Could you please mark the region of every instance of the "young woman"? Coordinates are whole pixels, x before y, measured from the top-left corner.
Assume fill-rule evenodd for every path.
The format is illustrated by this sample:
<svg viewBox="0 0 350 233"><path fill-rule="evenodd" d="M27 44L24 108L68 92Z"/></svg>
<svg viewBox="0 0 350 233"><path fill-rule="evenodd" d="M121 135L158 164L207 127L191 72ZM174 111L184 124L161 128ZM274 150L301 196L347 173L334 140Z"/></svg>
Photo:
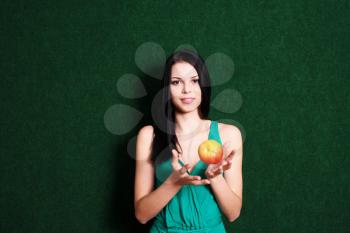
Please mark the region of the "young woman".
<svg viewBox="0 0 350 233"><path fill-rule="evenodd" d="M185 232L222 233L226 232L223 222L222 214L231 222L238 218L242 205L242 168L243 146L240 130L235 126L208 119L211 92L209 74L203 59L197 54L189 50L180 50L169 56L166 62L161 91L162 98L157 107L156 122L152 125L147 125L140 129L137 136L136 151L135 190L134 196L135 216L143 224L154 218L150 232L167 232L180 233ZM224 146L224 158L217 164L208 165L201 161L198 154L199 143L212 138Z"/></svg>

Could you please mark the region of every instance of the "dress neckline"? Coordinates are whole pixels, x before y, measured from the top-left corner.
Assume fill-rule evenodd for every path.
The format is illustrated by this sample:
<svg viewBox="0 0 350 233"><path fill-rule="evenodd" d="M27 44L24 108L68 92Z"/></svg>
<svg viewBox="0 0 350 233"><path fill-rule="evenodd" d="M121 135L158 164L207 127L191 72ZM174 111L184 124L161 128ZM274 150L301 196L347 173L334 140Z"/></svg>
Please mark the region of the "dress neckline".
<svg viewBox="0 0 350 233"><path fill-rule="evenodd" d="M200 158L199 161L194 164L193 167L191 164L192 169L190 173L191 175L197 168L198 170L198 165L203 164L202 160ZM210 137L210 135L212 128L213 121L211 119L210 121L210 125L209 130L207 136L207 141Z"/></svg>

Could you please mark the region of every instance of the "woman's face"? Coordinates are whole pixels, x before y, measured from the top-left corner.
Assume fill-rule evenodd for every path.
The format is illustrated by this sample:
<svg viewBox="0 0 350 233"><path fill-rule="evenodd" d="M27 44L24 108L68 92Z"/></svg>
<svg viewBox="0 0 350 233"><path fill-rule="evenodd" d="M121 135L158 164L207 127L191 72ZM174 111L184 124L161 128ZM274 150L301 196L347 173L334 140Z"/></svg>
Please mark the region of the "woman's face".
<svg viewBox="0 0 350 233"><path fill-rule="evenodd" d="M178 62L173 65L171 69L170 84L170 93L172 102L177 110L181 112L189 112L195 110L200 106L201 102L201 91L199 83L199 77L197 72L195 68L190 64L186 62Z"/></svg>

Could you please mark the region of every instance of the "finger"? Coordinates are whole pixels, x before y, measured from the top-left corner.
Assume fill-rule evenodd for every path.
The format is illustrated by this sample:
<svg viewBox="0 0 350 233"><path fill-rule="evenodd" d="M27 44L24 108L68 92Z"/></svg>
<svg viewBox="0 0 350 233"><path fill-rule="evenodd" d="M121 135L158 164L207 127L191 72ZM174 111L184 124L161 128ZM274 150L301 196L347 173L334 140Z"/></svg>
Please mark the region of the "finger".
<svg viewBox="0 0 350 233"><path fill-rule="evenodd" d="M225 160L232 160L235 152L233 149L229 154L229 155L226 156Z"/></svg>
<svg viewBox="0 0 350 233"><path fill-rule="evenodd" d="M186 171L190 176L189 170L190 172L191 166L190 164L185 164L184 166L186 170Z"/></svg>
<svg viewBox="0 0 350 233"><path fill-rule="evenodd" d="M172 149L172 161L173 167L177 170L178 170L182 167L181 163L178 158L178 152L174 149Z"/></svg>
<svg viewBox="0 0 350 233"><path fill-rule="evenodd" d="M190 181L202 180L201 179L201 177L199 176L188 176Z"/></svg>
<svg viewBox="0 0 350 233"><path fill-rule="evenodd" d="M221 174L223 171L223 167L221 165L217 172L217 175Z"/></svg>
<svg viewBox="0 0 350 233"><path fill-rule="evenodd" d="M225 165L223 168L224 171L228 170L230 167L229 165Z"/></svg>
<svg viewBox="0 0 350 233"><path fill-rule="evenodd" d="M210 180L208 179L202 179L201 182L202 180L202 184L210 184Z"/></svg>
<svg viewBox="0 0 350 233"><path fill-rule="evenodd" d="M191 165L187 163L188 164L184 164L181 169L182 169L181 171L181 175L182 174L188 173L186 174L190 176L191 175L189 171L190 171Z"/></svg>
<svg viewBox="0 0 350 233"><path fill-rule="evenodd" d="M199 185L205 185L210 184L210 181L207 179L204 179L200 180L196 180L191 182L190 184L198 186Z"/></svg>
<svg viewBox="0 0 350 233"><path fill-rule="evenodd" d="M194 183L192 182L197 182L201 180L201 177L199 176L189 176L191 175L184 177L183 179L184 183L189 184Z"/></svg>
<svg viewBox="0 0 350 233"><path fill-rule="evenodd" d="M217 170L217 168L215 168L209 171L210 173L210 174L214 175Z"/></svg>
<svg viewBox="0 0 350 233"><path fill-rule="evenodd" d="M172 161L175 165L177 163L178 155L177 151L174 149L172 149L171 153L172 151Z"/></svg>
<svg viewBox="0 0 350 233"><path fill-rule="evenodd" d="M206 185L210 184L210 181L207 179L203 180L201 180L201 185Z"/></svg>
<svg viewBox="0 0 350 233"><path fill-rule="evenodd" d="M217 174L221 169L222 171L222 165L220 165L220 166L214 169L213 172L215 174Z"/></svg>
<svg viewBox="0 0 350 233"><path fill-rule="evenodd" d="M227 170L231 168L232 164L232 162L229 162L224 168L224 170Z"/></svg>
<svg viewBox="0 0 350 233"><path fill-rule="evenodd" d="M178 152L174 149L172 149L172 154L174 159L174 156L177 160L178 156Z"/></svg>
<svg viewBox="0 0 350 233"><path fill-rule="evenodd" d="M212 174L212 177L214 177L223 173L223 167L221 166L219 167L214 170L213 170L211 174Z"/></svg>
<svg viewBox="0 0 350 233"><path fill-rule="evenodd" d="M233 159L232 158L227 160L226 161L226 165L232 165Z"/></svg>
<svg viewBox="0 0 350 233"><path fill-rule="evenodd" d="M180 174L185 174L187 171L189 166L190 165L186 164L180 168L179 171Z"/></svg>
<svg viewBox="0 0 350 233"><path fill-rule="evenodd" d="M192 182L188 182L187 184L196 185L197 186L202 184L201 181L190 181Z"/></svg>
<svg viewBox="0 0 350 233"><path fill-rule="evenodd" d="M208 178L212 178L214 175L212 171L208 171L206 175L207 175Z"/></svg>

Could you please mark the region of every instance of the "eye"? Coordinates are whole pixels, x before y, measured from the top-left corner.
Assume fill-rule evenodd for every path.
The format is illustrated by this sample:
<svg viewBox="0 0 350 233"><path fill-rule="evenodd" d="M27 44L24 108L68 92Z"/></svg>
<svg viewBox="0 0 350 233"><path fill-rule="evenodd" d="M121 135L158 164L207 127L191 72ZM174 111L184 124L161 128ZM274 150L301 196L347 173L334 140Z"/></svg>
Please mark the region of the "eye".
<svg viewBox="0 0 350 233"><path fill-rule="evenodd" d="M191 81L195 82L193 83L198 83L199 79L195 79Z"/></svg>
<svg viewBox="0 0 350 233"><path fill-rule="evenodd" d="M180 82L178 81L172 81L171 83L172 85L176 85Z"/></svg>

